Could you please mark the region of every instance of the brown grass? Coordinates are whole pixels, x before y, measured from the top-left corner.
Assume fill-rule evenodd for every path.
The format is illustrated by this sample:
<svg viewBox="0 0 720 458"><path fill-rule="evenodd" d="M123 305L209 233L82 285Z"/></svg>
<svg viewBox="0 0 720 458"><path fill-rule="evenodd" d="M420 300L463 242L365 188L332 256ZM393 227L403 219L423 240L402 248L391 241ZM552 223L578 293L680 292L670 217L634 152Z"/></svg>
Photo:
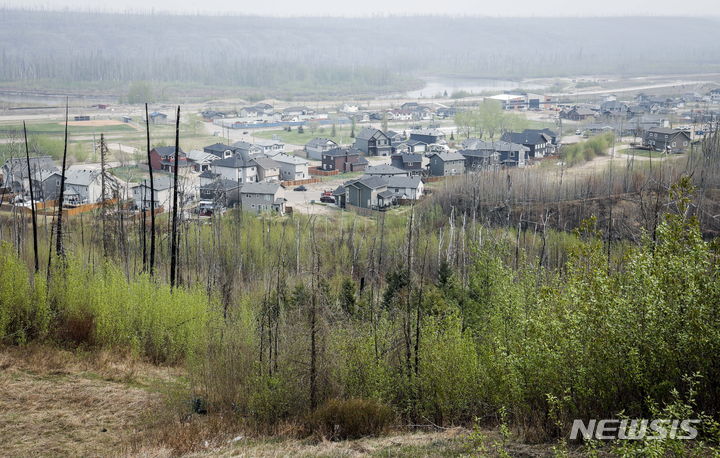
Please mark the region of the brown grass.
<svg viewBox="0 0 720 458"><path fill-rule="evenodd" d="M121 121L115 120L90 120L88 121L69 121L68 124L70 126L105 126L120 125L125 124ZM65 123L59 123L64 124Z"/></svg>

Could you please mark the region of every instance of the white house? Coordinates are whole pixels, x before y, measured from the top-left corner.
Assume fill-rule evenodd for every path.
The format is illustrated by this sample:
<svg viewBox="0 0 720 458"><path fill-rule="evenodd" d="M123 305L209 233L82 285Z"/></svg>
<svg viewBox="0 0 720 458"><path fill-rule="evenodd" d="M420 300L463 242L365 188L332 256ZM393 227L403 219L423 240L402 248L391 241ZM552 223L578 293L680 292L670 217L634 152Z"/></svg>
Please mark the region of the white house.
<svg viewBox="0 0 720 458"><path fill-rule="evenodd" d="M419 176L414 176L410 177L404 176L391 176L387 178L387 189L394 194L396 198L405 199L411 199L413 200L418 199L423 196L424 190L424 184Z"/></svg>
<svg viewBox="0 0 720 458"><path fill-rule="evenodd" d="M211 166L211 170L222 178L236 182L245 183L258 182L258 177L257 164L247 152L243 151L233 156L212 162Z"/></svg>
<svg viewBox="0 0 720 458"><path fill-rule="evenodd" d="M102 175L100 169L71 168L66 171L65 178L65 186L69 193L68 203L79 205L89 203L95 203L102 200ZM119 190L119 184L116 178L111 175L105 174L106 197L111 198L115 196Z"/></svg>
<svg viewBox="0 0 720 458"><path fill-rule="evenodd" d="M310 178L308 167L308 161L297 156L282 153L272 157L272 159L280 164L280 179L283 181L289 181L302 180Z"/></svg>

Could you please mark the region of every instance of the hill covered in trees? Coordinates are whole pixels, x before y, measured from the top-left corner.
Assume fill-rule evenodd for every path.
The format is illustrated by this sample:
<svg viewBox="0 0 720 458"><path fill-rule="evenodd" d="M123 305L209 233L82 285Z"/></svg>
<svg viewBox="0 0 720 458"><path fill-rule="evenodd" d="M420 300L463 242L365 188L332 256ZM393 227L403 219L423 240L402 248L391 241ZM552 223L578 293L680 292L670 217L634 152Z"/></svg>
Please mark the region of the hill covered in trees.
<svg viewBox="0 0 720 458"><path fill-rule="evenodd" d="M720 68L720 50L714 44L720 36L718 19L642 17L604 18L452 18L448 17L290 18L116 14L79 12L23 11L0 10L3 26L0 32L0 82L36 82L71 84L102 83L115 88L137 80L215 86L250 88L267 93L357 93L405 90L417 84L416 76L430 74L512 78L582 74L635 74L716 71Z"/></svg>

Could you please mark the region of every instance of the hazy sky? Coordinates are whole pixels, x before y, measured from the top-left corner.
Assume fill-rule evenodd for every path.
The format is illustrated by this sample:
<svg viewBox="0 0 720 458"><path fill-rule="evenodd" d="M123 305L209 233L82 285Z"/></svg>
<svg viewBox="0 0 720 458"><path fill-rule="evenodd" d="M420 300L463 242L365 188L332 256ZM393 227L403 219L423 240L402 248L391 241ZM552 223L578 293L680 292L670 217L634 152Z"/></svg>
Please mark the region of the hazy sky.
<svg viewBox="0 0 720 458"><path fill-rule="evenodd" d="M720 1L716 0L507 0L484 1L480 0L366 0L358 1L334 0L168 0L0 0L0 5L11 7L40 7L52 9L86 9L112 11L132 10L137 11L167 11L181 13L201 13L218 14L227 13L284 16L370 16L376 14L425 14L448 15L511 16L576 16L655 15L720 16Z"/></svg>

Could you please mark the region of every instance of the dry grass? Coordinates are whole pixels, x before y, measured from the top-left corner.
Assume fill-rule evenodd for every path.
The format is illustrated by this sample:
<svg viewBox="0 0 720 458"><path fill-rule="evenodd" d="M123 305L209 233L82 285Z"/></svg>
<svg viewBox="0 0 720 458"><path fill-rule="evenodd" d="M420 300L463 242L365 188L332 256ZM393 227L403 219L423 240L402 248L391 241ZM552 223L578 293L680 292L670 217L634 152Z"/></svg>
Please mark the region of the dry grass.
<svg viewBox="0 0 720 458"><path fill-rule="evenodd" d="M127 441L144 429L152 426L146 413L161 406L163 395L154 387L176 377L172 369L164 369L137 362L130 358L103 353L81 355L40 346L0 349L0 384L2 391L0 398L0 436L3 440L2 456L106 456L118 453Z"/></svg>

